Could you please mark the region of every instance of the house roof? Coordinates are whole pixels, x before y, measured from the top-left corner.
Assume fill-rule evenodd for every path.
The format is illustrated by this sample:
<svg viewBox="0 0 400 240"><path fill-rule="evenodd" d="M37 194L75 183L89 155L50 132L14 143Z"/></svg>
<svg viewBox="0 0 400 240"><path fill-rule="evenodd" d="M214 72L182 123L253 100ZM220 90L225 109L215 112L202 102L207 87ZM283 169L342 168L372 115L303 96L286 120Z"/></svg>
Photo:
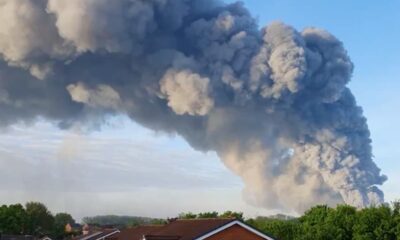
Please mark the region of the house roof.
<svg viewBox="0 0 400 240"><path fill-rule="evenodd" d="M270 240L274 240L274 239L236 219L229 218L227 219L198 219L180 220L176 220L165 225L141 226L121 230L119 233L106 237L106 240L182 240L203 240L235 225L237 225L259 236L264 239ZM95 239L79 239L82 240L97 240Z"/></svg>
<svg viewBox="0 0 400 240"><path fill-rule="evenodd" d="M144 235L150 234L152 231L156 231L158 229L165 226L161 225L148 225L146 226L139 226L120 230L120 232L107 238L108 239L128 240L142 240Z"/></svg>
<svg viewBox="0 0 400 240"><path fill-rule="evenodd" d="M146 235L146 240L191 240L201 236L221 227L236 220L232 218L227 218L225 219L198 219L178 220L171 222L163 227L152 232Z"/></svg>
<svg viewBox="0 0 400 240"><path fill-rule="evenodd" d="M104 239L120 232L118 229L102 229L104 230L99 230L91 232L90 232L87 234L79 236L73 239L74 240L95 240Z"/></svg>
<svg viewBox="0 0 400 240"><path fill-rule="evenodd" d="M237 220L235 220L220 227L214 230L195 238L195 240L204 240L211 236L212 236L229 228L235 225L237 225L258 236L264 239L271 240L275 240L273 237L269 236L254 228L248 225L241 221Z"/></svg>
<svg viewBox="0 0 400 240"><path fill-rule="evenodd" d="M146 235L145 238L147 240L179 240L182 238L179 236L169 236L153 235Z"/></svg>

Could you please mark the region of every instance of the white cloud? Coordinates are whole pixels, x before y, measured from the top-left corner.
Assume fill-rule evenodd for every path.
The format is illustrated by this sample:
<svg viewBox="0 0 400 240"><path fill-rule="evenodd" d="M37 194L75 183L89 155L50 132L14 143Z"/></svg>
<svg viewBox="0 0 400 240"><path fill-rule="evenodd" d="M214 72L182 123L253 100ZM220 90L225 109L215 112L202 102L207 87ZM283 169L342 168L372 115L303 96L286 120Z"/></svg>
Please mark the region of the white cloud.
<svg viewBox="0 0 400 240"><path fill-rule="evenodd" d="M242 182L225 168L214 153L202 153L194 151L179 137L169 136L153 132L119 117L111 120L101 132L93 132L82 134L77 130L63 131L46 122L42 122L29 126L15 125L0 134L0 204L19 202L23 203L32 200L43 201L54 211L69 211L79 218L87 215L113 213L120 214L134 214L165 217L175 215L182 211L223 210L230 207L239 210L246 206L241 197ZM96 207L91 203L96 198ZM202 194L203 198L198 198Z"/></svg>

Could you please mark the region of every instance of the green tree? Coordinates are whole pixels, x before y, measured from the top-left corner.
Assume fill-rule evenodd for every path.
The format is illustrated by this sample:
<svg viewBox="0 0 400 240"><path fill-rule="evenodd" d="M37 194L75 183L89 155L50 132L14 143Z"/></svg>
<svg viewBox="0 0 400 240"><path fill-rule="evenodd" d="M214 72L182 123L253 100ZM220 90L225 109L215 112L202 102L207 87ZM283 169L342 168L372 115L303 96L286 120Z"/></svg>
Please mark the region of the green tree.
<svg viewBox="0 0 400 240"><path fill-rule="evenodd" d="M389 206L381 206L379 207L373 207L367 208L360 210L357 214L357 219L353 229L353 240L396 240L396 224L393 217L392 210Z"/></svg>
<svg viewBox="0 0 400 240"><path fill-rule="evenodd" d="M122 228L127 227L131 227L141 225L152 224L158 221L161 222L164 220L160 219L155 219L146 217L134 216L128 216L108 215L103 215L99 216L85 217L81 220L85 223L91 225L97 225L102 226L106 225L110 226L111 225L113 226Z"/></svg>
<svg viewBox="0 0 400 240"><path fill-rule="evenodd" d="M150 222L151 225L164 225L168 222L164 219L152 219Z"/></svg>
<svg viewBox="0 0 400 240"><path fill-rule="evenodd" d="M255 219L250 219L246 221L246 223L265 233L274 237L281 240L286 240L296 239L296 235L297 236L301 226L299 221L297 219L289 220L285 220L273 219L266 217L258 217Z"/></svg>
<svg viewBox="0 0 400 240"><path fill-rule="evenodd" d="M329 224L328 220L328 216L332 214L334 210L326 205L319 205L312 208L305 213L300 219L302 226L299 234L296 239L309 240L323 240L338 239L337 237L340 232L339 228L335 225Z"/></svg>
<svg viewBox="0 0 400 240"><path fill-rule="evenodd" d="M74 224L75 222L75 221L71 215L67 213L58 213L54 216L54 220L53 231L52 236L56 239L61 239L65 238L68 234L65 231L65 226L68 224Z"/></svg>
<svg viewBox="0 0 400 240"><path fill-rule="evenodd" d="M57 225L62 225L64 226L69 223L70 224L75 224L75 221L71 215L67 213L57 213L54 217L54 224Z"/></svg>
<svg viewBox="0 0 400 240"><path fill-rule="evenodd" d="M53 228L54 224L54 218L51 213L44 204L37 202L28 202L25 206L27 215L28 217L28 233L37 236L44 235L52 233Z"/></svg>
<svg viewBox="0 0 400 240"><path fill-rule="evenodd" d="M397 240L400 240L400 202L399 200L392 202L392 207L393 211L392 215L393 223L393 231L395 235Z"/></svg>
<svg viewBox="0 0 400 240"><path fill-rule="evenodd" d="M240 212L227 211L219 215L220 218L235 218L242 221L244 220L243 215L243 214L244 213Z"/></svg>
<svg viewBox="0 0 400 240"><path fill-rule="evenodd" d="M208 218L218 218L218 212L212 211L214 212L205 212L197 214L197 218L201 219Z"/></svg>
<svg viewBox="0 0 400 240"><path fill-rule="evenodd" d="M2 205L0 208L0 233L9 234L23 234L26 232L27 220L27 215L25 210L21 204L16 204L14 205L8 205L10 206Z"/></svg>
<svg viewBox="0 0 400 240"><path fill-rule="evenodd" d="M335 230L334 229L335 233L334 239L341 240L351 240L353 237L353 227L355 223L356 219L356 215L357 211L356 208L348 205L338 205L333 211L329 211L326 220L326 224L329 226L334 226Z"/></svg>
<svg viewBox="0 0 400 240"><path fill-rule="evenodd" d="M193 219L197 218L197 214L195 214L191 212L186 212L188 213L180 213L178 217L180 219Z"/></svg>

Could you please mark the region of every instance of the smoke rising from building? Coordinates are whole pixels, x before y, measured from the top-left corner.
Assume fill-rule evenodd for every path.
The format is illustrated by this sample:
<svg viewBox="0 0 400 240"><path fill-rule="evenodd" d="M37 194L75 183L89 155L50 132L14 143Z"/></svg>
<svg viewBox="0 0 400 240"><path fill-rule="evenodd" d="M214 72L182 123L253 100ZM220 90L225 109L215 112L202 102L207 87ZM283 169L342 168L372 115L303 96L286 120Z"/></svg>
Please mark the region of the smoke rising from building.
<svg viewBox="0 0 400 240"><path fill-rule="evenodd" d="M227 167L242 178L245 184L244 196L251 204L262 207L301 211L316 203L346 203L360 207L383 202L383 192L377 187L387 179L373 161L370 136L366 119L347 85L351 78L353 66L342 43L328 32L315 28L307 28L300 32L290 26L277 22L261 28L241 3L226 4L211 0L0 0L0 87L0 124L5 127L16 122L29 122L41 117L55 122L62 128L69 128L77 122L87 124L100 121L109 114L124 114L147 128L181 135L195 149L202 151L215 151Z"/></svg>

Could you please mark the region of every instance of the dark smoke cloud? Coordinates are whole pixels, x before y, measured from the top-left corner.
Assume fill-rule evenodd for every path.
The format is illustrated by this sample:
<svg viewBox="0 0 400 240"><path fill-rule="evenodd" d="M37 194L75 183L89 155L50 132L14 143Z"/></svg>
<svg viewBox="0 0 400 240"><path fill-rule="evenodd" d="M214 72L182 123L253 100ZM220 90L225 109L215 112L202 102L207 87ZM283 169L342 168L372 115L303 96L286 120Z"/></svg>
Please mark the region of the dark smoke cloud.
<svg viewBox="0 0 400 240"><path fill-rule="evenodd" d="M344 202L360 207L383 202L383 193L377 188L386 178L372 160L370 135L366 121L350 90L345 86L351 79L353 66L341 42L324 30L309 27L300 32L282 23L274 23L261 29L240 2L227 5L217 1L206 0L0 0L0 79L0 122L3 126L22 121L29 122L41 117L57 122L62 127L69 127L78 122L89 123L100 120L108 114L125 114L150 129L180 134L198 151L216 151L226 166L241 177L245 183L244 197L252 204L268 208L292 209L300 211L314 204L323 202L332 204Z"/></svg>

